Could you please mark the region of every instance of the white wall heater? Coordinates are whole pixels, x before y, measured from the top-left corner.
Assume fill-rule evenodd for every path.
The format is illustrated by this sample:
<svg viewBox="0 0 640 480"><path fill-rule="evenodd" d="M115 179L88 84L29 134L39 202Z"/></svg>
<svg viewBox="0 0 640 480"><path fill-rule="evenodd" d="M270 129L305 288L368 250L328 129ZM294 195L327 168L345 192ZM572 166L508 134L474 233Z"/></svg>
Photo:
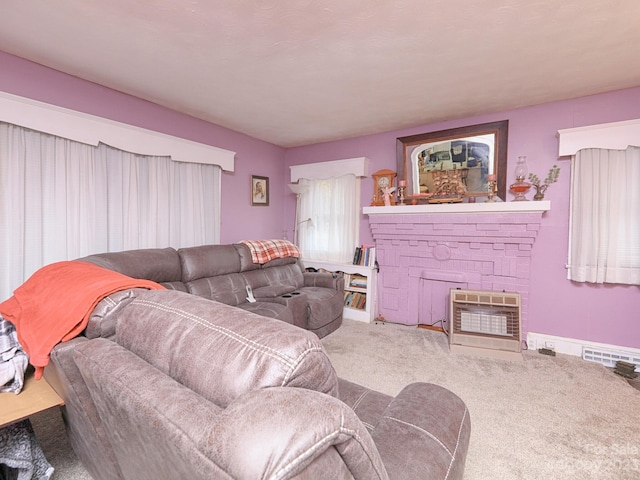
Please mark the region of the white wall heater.
<svg viewBox="0 0 640 480"><path fill-rule="evenodd" d="M515 359L522 359L521 350L521 299L519 293L450 289L450 330L449 334L451 351L462 353L479 353L498 358Z"/></svg>

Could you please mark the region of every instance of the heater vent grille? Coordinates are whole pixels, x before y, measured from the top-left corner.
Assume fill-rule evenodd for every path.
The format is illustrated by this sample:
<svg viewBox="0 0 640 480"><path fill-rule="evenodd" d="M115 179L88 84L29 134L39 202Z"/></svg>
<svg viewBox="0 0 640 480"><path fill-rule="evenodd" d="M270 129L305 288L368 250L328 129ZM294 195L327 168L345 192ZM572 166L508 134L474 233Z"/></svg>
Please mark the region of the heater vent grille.
<svg viewBox="0 0 640 480"><path fill-rule="evenodd" d="M450 341L451 345L485 348L513 352L521 352L521 304L520 295L516 293L487 292L452 289L450 293L451 305L451 322Z"/></svg>
<svg viewBox="0 0 640 480"><path fill-rule="evenodd" d="M593 348L583 347L583 359L589 361L600 363L608 367L615 368L617 361L623 361L637 365L636 366L635 371L640 373L640 356L630 354L625 352L617 351L598 350Z"/></svg>

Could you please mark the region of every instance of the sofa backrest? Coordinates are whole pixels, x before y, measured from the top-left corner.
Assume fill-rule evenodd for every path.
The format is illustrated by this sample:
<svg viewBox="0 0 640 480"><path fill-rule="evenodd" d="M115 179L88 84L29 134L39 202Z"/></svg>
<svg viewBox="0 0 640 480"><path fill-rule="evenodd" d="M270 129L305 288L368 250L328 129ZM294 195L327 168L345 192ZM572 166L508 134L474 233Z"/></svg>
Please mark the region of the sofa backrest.
<svg viewBox="0 0 640 480"><path fill-rule="evenodd" d="M253 263L251 252L249 248L246 244L242 243L237 243L233 245L240 259L240 271L243 272L257 269L261 268L261 265Z"/></svg>
<svg viewBox="0 0 640 480"><path fill-rule="evenodd" d="M338 387L337 376L321 343L315 334L278 320L264 317L249 312L185 293L165 290L145 292L124 307L118 319L116 341L166 374L223 408L240 395L252 390L269 387L294 387L305 388L336 396Z"/></svg>
<svg viewBox="0 0 640 480"><path fill-rule="evenodd" d="M240 258L235 248L231 245L204 245L195 247L181 248L177 251L180 261L182 272L182 280L185 284L199 279L240 272Z"/></svg>
<svg viewBox="0 0 640 480"><path fill-rule="evenodd" d="M182 272L179 255L175 249L169 247L167 248L141 249L118 252L111 252L91 255L77 260L87 262L124 274L130 277L149 280L159 283L170 289L187 291L182 282Z"/></svg>
<svg viewBox="0 0 640 480"><path fill-rule="evenodd" d="M241 259L236 249L231 245L206 245L194 247L184 248L178 250L182 271L182 279L189 293L233 306L246 302L246 282L240 273L241 265Z"/></svg>

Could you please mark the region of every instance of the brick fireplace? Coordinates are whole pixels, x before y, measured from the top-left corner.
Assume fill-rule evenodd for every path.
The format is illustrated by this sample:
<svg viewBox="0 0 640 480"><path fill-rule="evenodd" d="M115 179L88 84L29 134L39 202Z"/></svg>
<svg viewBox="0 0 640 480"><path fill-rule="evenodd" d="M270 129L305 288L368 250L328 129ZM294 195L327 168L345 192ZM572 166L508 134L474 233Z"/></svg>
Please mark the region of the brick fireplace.
<svg viewBox="0 0 640 480"><path fill-rule="evenodd" d="M377 311L385 320L409 325L434 324L449 317L449 292L451 288L514 292L521 294L523 330L526 330L529 294L531 254L544 211L550 210L550 202L520 202L471 204L376 207L365 207L376 248L376 254L379 266Z"/></svg>

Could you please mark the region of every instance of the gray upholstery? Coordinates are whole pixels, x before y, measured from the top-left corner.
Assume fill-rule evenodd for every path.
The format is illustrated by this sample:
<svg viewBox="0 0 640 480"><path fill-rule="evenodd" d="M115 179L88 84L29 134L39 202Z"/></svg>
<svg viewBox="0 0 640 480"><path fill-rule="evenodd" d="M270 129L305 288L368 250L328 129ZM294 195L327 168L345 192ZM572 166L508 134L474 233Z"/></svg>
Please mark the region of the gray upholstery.
<svg viewBox="0 0 640 480"><path fill-rule="evenodd" d="M159 283L173 283L182 281L182 270L179 257L175 249L169 247L160 249L144 249L119 252L113 252L91 255L77 260L89 262L134 278L144 278Z"/></svg>
<svg viewBox="0 0 640 480"><path fill-rule="evenodd" d="M470 419L465 405L455 394L439 386L421 383L411 384L394 398L338 378L319 339L339 327L342 317L343 276L305 272L297 259L280 259L258 266L246 262L250 257L243 245L197 247L179 250L163 249L95 255L83 259L141 279L146 275L163 284L175 286L166 290L133 289L111 294L96 305L83 336L56 345L44 375L64 400L63 414L72 447L95 480L148 480L162 478L216 479L246 478L452 480L462 479L470 432ZM239 286L250 284L260 297L258 302L243 302Z"/></svg>
<svg viewBox="0 0 640 480"><path fill-rule="evenodd" d="M67 424L75 451L96 480L154 480L160 478L218 479L330 479L462 480L471 423L464 403L450 391L436 385L417 383L409 385L395 398L338 378L317 335L275 319L261 318L240 309L181 292L166 290L143 291L117 308L116 335L112 339L80 337L57 346L45 373L56 389L64 395Z"/></svg>
<svg viewBox="0 0 640 480"><path fill-rule="evenodd" d="M178 377L183 384L222 407L226 407L230 401L246 391L267 386L286 386L308 388L337 396L338 384L336 374L317 336L312 333L270 318L256 320L254 314L221 304L212 305L210 301L184 293L159 291L149 292L131 302L123 311L118 321L117 342L166 374ZM189 362L184 361L180 352L189 352Z"/></svg>
<svg viewBox="0 0 640 480"><path fill-rule="evenodd" d="M262 265L253 263L250 250L244 243L226 245L204 245L176 250L172 248L135 250L91 255L78 260L89 262L133 277L151 280L161 284L168 289L185 292L236 307L263 316L277 319L311 331L320 337L326 336L339 327L342 321L344 280L341 275L305 272L301 261L293 257L279 258ZM96 309L95 316L105 315L122 301L110 298ZM108 335L94 333L95 322L91 321L86 334L91 338ZM112 335L115 330L114 322L98 323ZM247 286L250 286L257 301L252 303L247 300ZM131 299L136 294L126 294Z"/></svg>

